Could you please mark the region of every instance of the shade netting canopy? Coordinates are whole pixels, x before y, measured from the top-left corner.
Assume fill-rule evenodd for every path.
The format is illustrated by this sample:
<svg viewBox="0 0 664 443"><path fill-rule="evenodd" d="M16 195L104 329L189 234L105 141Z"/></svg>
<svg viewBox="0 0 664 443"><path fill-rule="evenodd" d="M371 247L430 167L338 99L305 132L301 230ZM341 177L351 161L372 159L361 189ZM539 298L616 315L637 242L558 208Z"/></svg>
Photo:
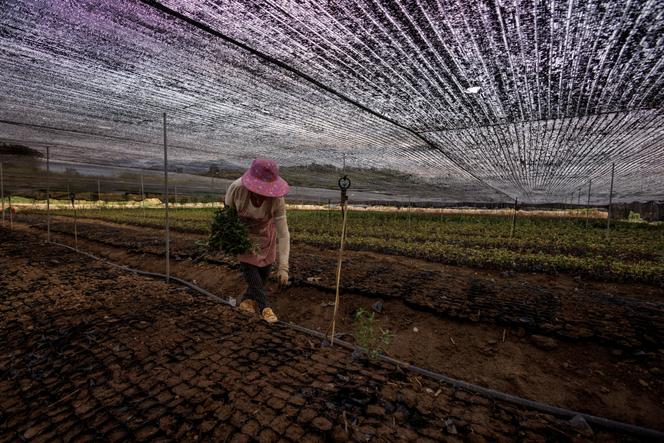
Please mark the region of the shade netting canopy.
<svg viewBox="0 0 664 443"><path fill-rule="evenodd" d="M664 199L664 46L663 1L577 1L503 0L472 2L456 0L330 1L132 0L5 1L0 12L0 142L17 143L40 149L47 147L61 160L128 166L157 161L162 155L162 113L166 113L170 159L181 164L224 160L246 165L255 156L272 157L282 165L341 164L343 157L349 167L394 171L418 177L424 190L439 189L449 201L560 201L592 184L593 201L608 198L611 166L615 162L617 200Z"/></svg>

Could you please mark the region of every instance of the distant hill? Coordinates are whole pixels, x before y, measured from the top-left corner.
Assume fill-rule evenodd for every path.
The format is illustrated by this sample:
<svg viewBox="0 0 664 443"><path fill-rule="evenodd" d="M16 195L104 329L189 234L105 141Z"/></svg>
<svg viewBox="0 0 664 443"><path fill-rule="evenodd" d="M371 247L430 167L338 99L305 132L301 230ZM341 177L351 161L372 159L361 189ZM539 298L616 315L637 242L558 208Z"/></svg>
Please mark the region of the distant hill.
<svg viewBox="0 0 664 443"><path fill-rule="evenodd" d="M285 166L280 168L280 174L291 186L331 189L336 189L338 180L344 174L348 175L352 182L352 191L377 191L385 194L420 195L438 196L445 191L446 186L438 184L433 184L418 177L393 170L370 168L365 169L359 168L346 168L345 171L335 166L314 163L306 166ZM207 171L199 175L230 179L236 179L246 170L235 165L223 164L214 164L209 166Z"/></svg>
<svg viewBox="0 0 664 443"><path fill-rule="evenodd" d="M27 146L15 144L0 143L0 158L11 157L23 157L40 158L45 157L43 153Z"/></svg>

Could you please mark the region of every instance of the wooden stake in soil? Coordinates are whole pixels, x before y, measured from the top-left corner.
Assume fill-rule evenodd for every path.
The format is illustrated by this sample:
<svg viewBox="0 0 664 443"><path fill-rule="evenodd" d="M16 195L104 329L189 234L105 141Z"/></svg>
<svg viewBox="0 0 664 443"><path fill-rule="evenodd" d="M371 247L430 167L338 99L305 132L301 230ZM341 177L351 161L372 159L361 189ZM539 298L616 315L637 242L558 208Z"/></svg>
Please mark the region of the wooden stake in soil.
<svg viewBox="0 0 664 443"><path fill-rule="evenodd" d="M169 207L168 178L168 168L167 145L167 136L166 113L163 113L163 134L164 156L164 178L165 210L165 252L166 258L166 281L170 282L170 230Z"/></svg>
<svg viewBox="0 0 664 443"><path fill-rule="evenodd" d="M332 347L334 344L336 325L336 318L340 301L340 287L341 271L346 233L347 215L347 191L349 188L351 183L347 176L345 176L338 181L341 192L342 224L340 246L337 265L335 302L331 327L331 332L330 341Z"/></svg>

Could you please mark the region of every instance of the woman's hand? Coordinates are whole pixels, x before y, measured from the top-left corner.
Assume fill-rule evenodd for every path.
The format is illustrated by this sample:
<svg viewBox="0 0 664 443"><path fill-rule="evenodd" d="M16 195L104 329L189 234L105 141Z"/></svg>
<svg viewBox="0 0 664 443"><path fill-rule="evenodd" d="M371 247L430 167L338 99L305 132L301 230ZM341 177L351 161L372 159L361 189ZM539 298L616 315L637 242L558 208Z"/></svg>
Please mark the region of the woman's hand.
<svg viewBox="0 0 664 443"><path fill-rule="evenodd" d="M288 271L284 270L279 270L277 273L277 281L280 287L283 288L287 286L288 284L289 276Z"/></svg>

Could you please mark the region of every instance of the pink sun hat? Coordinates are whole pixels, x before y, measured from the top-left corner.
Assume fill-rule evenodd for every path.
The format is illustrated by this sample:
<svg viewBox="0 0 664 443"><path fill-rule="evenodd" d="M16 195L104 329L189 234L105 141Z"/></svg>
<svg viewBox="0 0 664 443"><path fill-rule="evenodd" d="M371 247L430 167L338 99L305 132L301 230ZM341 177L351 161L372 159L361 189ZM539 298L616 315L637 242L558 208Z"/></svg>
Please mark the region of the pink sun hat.
<svg viewBox="0 0 664 443"><path fill-rule="evenodd" d="M252 163L249 169L241 176L241 182L243 186L252 192L267 197L281 197L285 195L289 192L289 186L287 182L279 176L279 169L277 164L272 160L256 158Z"/></svg>

